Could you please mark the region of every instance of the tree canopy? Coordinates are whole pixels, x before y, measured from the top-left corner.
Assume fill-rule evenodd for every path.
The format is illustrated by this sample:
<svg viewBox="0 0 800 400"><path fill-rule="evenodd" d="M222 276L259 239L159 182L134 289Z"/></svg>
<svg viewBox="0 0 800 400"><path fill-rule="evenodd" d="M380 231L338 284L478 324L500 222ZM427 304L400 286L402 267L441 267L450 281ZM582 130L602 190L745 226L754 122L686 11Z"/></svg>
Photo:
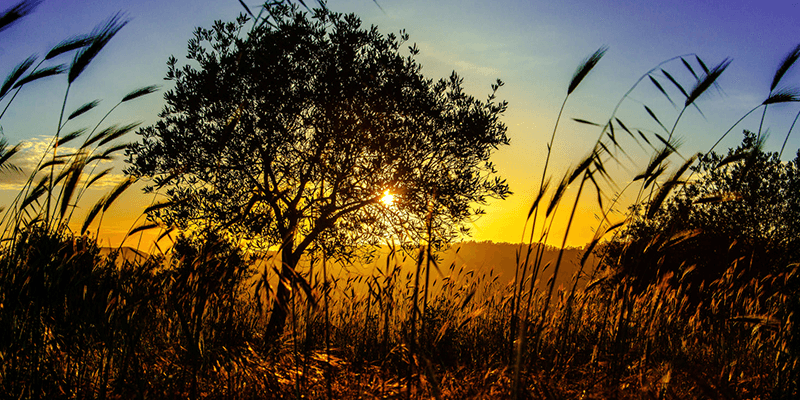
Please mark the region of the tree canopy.
<svg viewBox="0 0 800 400"><path fill-rule="evenodd" d="M712 152L700 158L699 163L692 168L694 175L676 194L649 217L635 219L617 240L606 248L606 262L624 274L643 284L654 283L670 272L675 279L694 283L696 288L720 278L733 266L736 278L745 283L752 278L779 272L800 259L800 155L790 162L782 162L776 153L764 152L755 134L745 131L742 144L725 155Z"/></svg>
<svg viewBox="0 0 800 400"><path fill-rule="evenodd" d="M257 22L245 35L248 19L241 15L235 22L216 22L211 29L198 28L188 47L188 63L181 67L175 57L169 58L167 78L176 86L165 94L166 104L156 124L139 130L141 141L130 147L128 174L152 179L146 191L163 190L170 199L161 207L153 207L149 217L163 224L183 228L215 228L271 246L281 246L283 276L289 278L301 255L312 247L323 248L331 254L345 254L349 248L393 237L408 242L447 241L463 230L465 221L483 212L478 207L489 198L504 198L511 193L505 181L499 177L489 159L494 150L509 143L501 117L508 104L495 100L495 91L503 84L499 79L486 100L479 101L462 90L462 79L455 72L447 79L426 79L414 57L419 51L411 45L407 56L400 53L409 36L382 35L376 27L364 28L357 17L319 9L306 13L293 6L280 5L269 7L270 20ZM379 201L387 192L396 195L391 206Z"/></svg>

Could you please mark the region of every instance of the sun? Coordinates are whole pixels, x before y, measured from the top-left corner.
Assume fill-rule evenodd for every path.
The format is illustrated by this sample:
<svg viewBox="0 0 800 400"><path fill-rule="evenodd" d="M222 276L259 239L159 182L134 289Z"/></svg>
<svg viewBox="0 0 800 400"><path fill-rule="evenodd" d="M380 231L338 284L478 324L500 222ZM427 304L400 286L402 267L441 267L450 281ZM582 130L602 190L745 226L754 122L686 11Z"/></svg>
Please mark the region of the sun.
<svg viewBox="0 0 800 400"><path fill-rule="evenodd" d="M388 207L389 206L393 205L393 204L395 200L395 195L390 193L387 189L383 196L380 200L384 205Z"/></svg>

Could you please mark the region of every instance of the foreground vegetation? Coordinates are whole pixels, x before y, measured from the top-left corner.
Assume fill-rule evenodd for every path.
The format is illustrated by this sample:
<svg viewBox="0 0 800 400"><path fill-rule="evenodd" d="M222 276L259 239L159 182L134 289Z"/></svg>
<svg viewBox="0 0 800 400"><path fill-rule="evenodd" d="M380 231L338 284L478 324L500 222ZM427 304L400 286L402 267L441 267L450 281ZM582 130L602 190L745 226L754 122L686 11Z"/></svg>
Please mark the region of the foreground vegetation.
<svg viewBox="0 0 800 400"><path fill-rule="evenodd" d="M726 154L707 153L685 158L668 179L666 160L681 156L674 138L682 110L669 130L648 106L645 115L663 128L663 133L634 128L612 115L605 124L595 124L600 132L595 149L551 191L546 166L536 200L528 213L530 244L519 248L517 279L499 278L492 270L482 274L458 264L440 265L428 246L406 251L398 247L365 273L349 273L322 251L310 253L294 277L278 281L282 262L269 252L246 251L226 233L210 229L180 233L165 228L161 236L171 245L155 255L100 249L95 240L103 215L134 179L126 179L92 207L83 221L72 221L72 210L84 192L109 172L94 173L95 164L126 148L113 142L135 127L127 126L63 134L61 128L98 105L93 102L69 114L63 111L53 144L5 214L0 259L0 391L10 398L544 398L611 398L652 399L705 398L794 398L798 397L800 284L796 241L800 206L798 160L781 162L778 155L761 148L761 132L746 133L742 145ZM563 252L550 265L542 262L551 222L556 218L568 184L596 189L597 200L576 195L568 219L580 202L597 202L604 216L570 286L535 285L559 273ZM89 35L66 41L48 53L42 65L28 60L8 76L0 96L7 106L27 82L68 73L66 94L83 69L125 23L115 17ZM727 61L709 69L698 56L671 59L638 80L671 99L683 95L683 110L690 109L727 66ZM627 188L612 190L610 169L624 149L623 135L651 148L652 158ZM779 65L768 98L756 108L799 100L797 93L780 89L782 78L800 56L799 46ZM605 53L603 48L581 63L567 89L566 101ZM288 328L279 336L268 329L271 312L282 305ZM40 67L69 51L77 54L68 66ZM2 166L12 168L17 147L3 146ZM628 206L608 201L623 198L624 189L640 192ZM155 91L150 87L132 91L119 105ZM273 302L279 284L290 294L284 305ZM681 84L669 67L680 68L692 86ZM67 150L64 144L86 137L80 148ZM129 232L160 228L156 223L145 223ZM24 17L27 1L13 11ZM405 256L413 259L414 268L403 267ZM167 205L156 204L145 212L155 213ZM593 252L598 264L585 263Z"/></svg>

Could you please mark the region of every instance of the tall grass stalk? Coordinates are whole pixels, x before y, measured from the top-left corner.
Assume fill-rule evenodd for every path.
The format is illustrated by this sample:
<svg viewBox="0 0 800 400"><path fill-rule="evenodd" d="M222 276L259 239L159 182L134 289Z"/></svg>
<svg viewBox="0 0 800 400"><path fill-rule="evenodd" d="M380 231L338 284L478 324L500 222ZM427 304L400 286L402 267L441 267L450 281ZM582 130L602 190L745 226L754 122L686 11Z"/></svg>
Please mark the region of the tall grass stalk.
<svg viewBox="0 0 800 400"><path fill-rule="evenodd" d="M534 205L531 209L533 216L528 244L525 259L522 263L522 273L519 277L515 276L515 288L515 293L512 305L512 314L511 337L516 337L515 364L513 387L512 391L517 396L520 379L520 372L522 361L522 353L524 348L525 322L518 323L519 307L529 264L529 258L538 216L538 208ZM569 97L601 59L607 50L607 47L601 47L581 63L574 73L559 111L550 140L547 145L547 154L543 169L537 197L541 197L546 189L546 177L553 144L561 117ZM534 281L538 271L535 266L531 280ZM519 264L514 274L517 275L519 268ZM537 249L544 245L540 242ZM529 211L528 219L532 215ZM519 323L519 329L515 329Z"/></svg>

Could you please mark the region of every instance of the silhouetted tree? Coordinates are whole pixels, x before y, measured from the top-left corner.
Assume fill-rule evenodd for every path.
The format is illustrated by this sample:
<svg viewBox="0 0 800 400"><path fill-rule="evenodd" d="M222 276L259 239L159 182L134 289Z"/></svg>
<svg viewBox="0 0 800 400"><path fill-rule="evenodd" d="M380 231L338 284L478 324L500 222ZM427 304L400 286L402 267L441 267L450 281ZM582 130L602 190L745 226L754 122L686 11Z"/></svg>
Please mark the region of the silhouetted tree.
<svg viewBox="0 0 800 400"><path fill-rule="evenodd" d="M641 218L633 222L616 241L606 246L606 261L624 275L639 282L638 287L657 282L664 274L672 273L674 279L690 283L698 290L700 286L719 278L736 262L736 280L743 284L752 278L785 270L789 264L800 261L800 157L788 162L781 162L777 153L764 152L754 133L745 131L742 144L724 156L713 152L700 159L699 164L691 168L695 171L693 178L649 218Z"/></svg>
<svg viewBox="0 0 800 400"><path fill-rule="evenodd" d="M375 27L364 29L356 16L337 14L325 9L304 13L295 6L268 6L269 22L255 25L247 34L240 34L248 21L243 15L234 22L216 22L211 29L198 29L189 44L188 57L194 63L180 67L171 56L167 76L176 86L165 95L166 103L159 122L138 132L143 140L129 148L129 174L152 178L148 191L164 188L171 202L149 214L152 219L182 228L211 227L270 246L280 246L282 279L295 282L298 259L314 244L332 254L343 254L355 246L374 243L391 235L409 243L427 239L426 225L431 224L437 242L452 239L488 198L504 198L510 193L506 182L498 177L488 158L498 146L508 144L505 126L498 119L506 109L506 102L496 102L494 93L502 83L499 79L485 102L463 93L462 79L455 74L438 82L424 78L414 57L419 51L412 45L408 56L401 55L400 48L408 40L407 34L383 36ZM280 284L267 333L279 333L284 326L289 291ZM379 202L387 191L397 196L392 206Z"/></svg>

